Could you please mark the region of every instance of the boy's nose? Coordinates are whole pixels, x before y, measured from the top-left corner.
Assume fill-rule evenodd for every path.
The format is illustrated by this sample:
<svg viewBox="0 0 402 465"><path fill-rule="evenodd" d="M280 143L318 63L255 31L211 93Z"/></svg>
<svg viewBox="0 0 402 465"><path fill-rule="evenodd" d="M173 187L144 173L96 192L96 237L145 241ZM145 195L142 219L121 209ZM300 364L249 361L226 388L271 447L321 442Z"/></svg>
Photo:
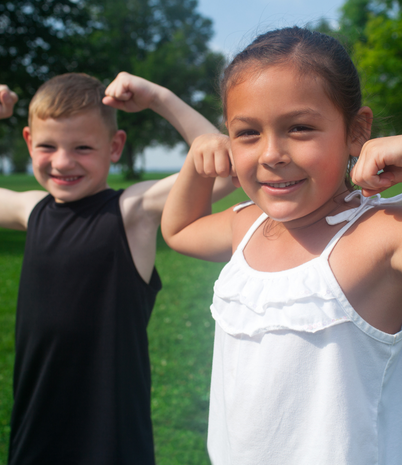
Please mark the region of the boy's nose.
<svg viewBox="0 0 402 465"><path fill-rule="evenodd" d="M68 169L73 167L74 165L74 160L66 150L59 150L53 154L52 161L52 167L58 169Z"/></svg>

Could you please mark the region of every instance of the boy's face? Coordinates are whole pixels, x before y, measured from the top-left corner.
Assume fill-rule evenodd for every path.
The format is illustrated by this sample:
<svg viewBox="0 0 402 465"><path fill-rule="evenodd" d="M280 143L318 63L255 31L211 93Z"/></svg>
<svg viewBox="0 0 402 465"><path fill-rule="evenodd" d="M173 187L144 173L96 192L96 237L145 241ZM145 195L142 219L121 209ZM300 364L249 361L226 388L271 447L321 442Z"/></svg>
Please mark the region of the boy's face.
<svg viewBox="0 0 402 465"><path fill-rule="evenodd" d="M33 116L30 128L26 127L23 132L32 160L33 171L37 180L59 203L75 201L97 193L107 188L107 178L110 162L117 162L123 149L126 137L124 131L118 131L111 138L109 130L96 110L91 110L70 117L55 119L50 118L43 120Z"/></svg>

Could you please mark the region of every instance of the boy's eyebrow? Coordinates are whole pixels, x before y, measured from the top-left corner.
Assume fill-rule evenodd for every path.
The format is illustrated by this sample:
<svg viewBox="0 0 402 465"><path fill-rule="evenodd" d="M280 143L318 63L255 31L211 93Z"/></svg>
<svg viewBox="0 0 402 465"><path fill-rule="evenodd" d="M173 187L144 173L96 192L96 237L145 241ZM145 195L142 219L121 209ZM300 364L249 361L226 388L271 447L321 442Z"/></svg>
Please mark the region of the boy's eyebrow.
<svg viewBox="0 0 402 465"><path fill-rule="evenodd" d="M303 108L305 109L300 109L289 112L282 115L280 115L280 119L283 119L292 118L305 115L309 115L316 118L320 118L322 117L321 113L317 111L310 108ZM236 116L231 120L229 124L230 124L236 121L240 121L246 123L252 123L256 121L256 119L252 117L237 115L239 116Z"/></svg>

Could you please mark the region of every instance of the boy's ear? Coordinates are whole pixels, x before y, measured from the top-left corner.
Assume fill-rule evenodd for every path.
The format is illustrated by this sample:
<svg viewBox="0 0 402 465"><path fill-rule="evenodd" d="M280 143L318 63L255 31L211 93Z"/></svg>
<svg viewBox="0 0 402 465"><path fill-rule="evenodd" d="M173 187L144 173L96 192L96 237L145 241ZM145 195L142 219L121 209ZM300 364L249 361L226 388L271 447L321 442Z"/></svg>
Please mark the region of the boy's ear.
<svg viewBox="0 0 402 465"><path fill-rule="evenodd" d="M111 160L114 164L115 163L120 159L126 140L127 137L125 131L121 130L118 130L114 135L112 139L111 146Z"/></svg>
<svg viewBox="0 0 402 465"><path fill-rule="evenodd" d="M361 107L355 119L350 135L350 155L354 157L358 157L365 142L370 139L371 134L371 130L373 118L373 112L369 107L365 106Z"/></svg>
<svg viewBox="0 0 402 465"><path fill-rule="evenodd" d="M31 131L29 127L24 127L22 132L23 136L28 148L30 155L31 155L32 146L32 142Z"/></svg>

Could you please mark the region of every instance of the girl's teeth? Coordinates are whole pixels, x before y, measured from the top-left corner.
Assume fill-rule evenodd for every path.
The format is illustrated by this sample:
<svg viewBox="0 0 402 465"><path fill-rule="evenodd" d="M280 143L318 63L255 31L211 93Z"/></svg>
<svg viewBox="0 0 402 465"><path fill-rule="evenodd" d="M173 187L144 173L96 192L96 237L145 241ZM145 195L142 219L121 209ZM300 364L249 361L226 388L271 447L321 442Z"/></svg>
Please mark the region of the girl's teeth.
<svg viewBox="0 0 402 465"><path fill-rule="evenodd" d="M273 183L268 183L267 182L268 186L278 188L284 188L298 183L298 181L293 181L295 182Z"/></svg>

